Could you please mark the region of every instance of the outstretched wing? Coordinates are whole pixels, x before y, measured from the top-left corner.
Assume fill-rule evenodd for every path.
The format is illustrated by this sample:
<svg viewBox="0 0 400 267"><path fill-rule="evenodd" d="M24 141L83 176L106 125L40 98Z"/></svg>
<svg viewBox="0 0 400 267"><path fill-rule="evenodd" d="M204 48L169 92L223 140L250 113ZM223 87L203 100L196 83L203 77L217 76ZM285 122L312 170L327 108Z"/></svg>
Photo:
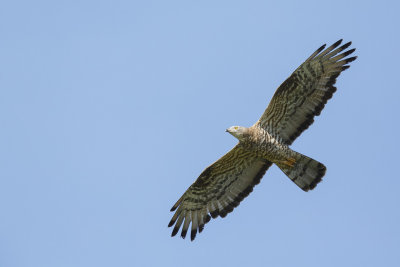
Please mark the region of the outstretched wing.
<svg viewBox="0 0 400 267"><path fill-rule="evenodd" d="M295 70L289 78L282 83L275 93L270 103L264 113L256 124L262 127L286 144L290 144L306 129L314 122L314 116L318 116L325 105L336 90L335 84L336 80L340 73L350 67L348 64L356 59L356 57L345 58L356 50L354 49L341 53L351 45L351 41L338 48L343 40L339 40L331 46L324 50L325 44L317 50L299 67Z"/></svg>
<svg viewBox="0 0 400 267"><path fill-rule="evenodd" d="M183 223L181 235L184 239L191 222L191 241L195 238L197 231L201 232L206 224L211 218L215 218L219 216L224 217L234 209L252 191L254 186L259 183L266 170L270 167L272 163L268 161L261 161L253 157L252 154L246 151L239 144L217 161L203 171L196 181L192 184L172 208L171 211L176 211L168 226L170 227L175 225L171 236L175 236Z"/></svg>

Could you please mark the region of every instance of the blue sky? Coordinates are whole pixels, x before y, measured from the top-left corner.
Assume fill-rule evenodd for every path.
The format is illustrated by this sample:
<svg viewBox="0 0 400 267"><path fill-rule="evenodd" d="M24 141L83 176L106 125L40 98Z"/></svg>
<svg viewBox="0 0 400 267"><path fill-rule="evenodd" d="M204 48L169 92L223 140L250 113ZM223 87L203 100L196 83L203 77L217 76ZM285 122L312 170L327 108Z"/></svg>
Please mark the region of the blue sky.
<svg viewBox="0 0 400 267"><path fill-rule="evenodd" d="M369 266L399 266L400 232L399 156L398 152L400 91L398 86L399 4L395 1L143 1L40 1L6 1L1 4L0 15L0 266L206 266ZM172 215L168 210L204 169L236 144L236 140L223 130L232 125L250 126L260 117L277 87L316 49L324 43L330 44L341 38L353 42L358 58L337 81L338 90L315 122L291 147L324 163L328 170L323 182L313 192L305 193L297 187L275 166L270 169L251 195L232 213L223 219L212 220L194 242L170 237L171 229L166 227Z"/></svg>

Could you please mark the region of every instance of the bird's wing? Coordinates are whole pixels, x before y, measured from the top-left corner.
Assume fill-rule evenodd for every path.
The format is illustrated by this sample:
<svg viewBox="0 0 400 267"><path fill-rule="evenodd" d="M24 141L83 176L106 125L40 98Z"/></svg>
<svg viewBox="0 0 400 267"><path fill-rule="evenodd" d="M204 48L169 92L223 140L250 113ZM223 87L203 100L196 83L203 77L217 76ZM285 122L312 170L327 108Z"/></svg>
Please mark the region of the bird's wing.
<svg viewBox="0 0 400 267"><path fill-rule="evenodd" d="M265 173L272 163L268 161L261 161L255 158L251 153L246 151L239 144L230 151L210 166L204 170L198 178L187 190L171 209L171 211L176 210L168 226L170 227L175 225L171 236L175 236L183 223L181 235L184 239L191 222L191 241L195 238L197 231L201 232L208 221L219 216L224 217L234 209L252 191L254 186L259 183L262 177Z"/></svg>
<svg viewBox="0 0 400 267"><path fill-rule="evenodd" d="M260 126L276 137L282 142L289 145L306 129L314 122L314 116L318 116L325 105L336 90L335 84L336 80L340 73L350 67L348 64L357 58L355 57L345 58L356 50L352 49L342 53L346 49L351 45L351 41L339 47L342 41L341 39L331 46L324 50L325 44L317 50L302 64L293 72L291 76L280 85L267 108L259 120L256 125Z"/></svg>

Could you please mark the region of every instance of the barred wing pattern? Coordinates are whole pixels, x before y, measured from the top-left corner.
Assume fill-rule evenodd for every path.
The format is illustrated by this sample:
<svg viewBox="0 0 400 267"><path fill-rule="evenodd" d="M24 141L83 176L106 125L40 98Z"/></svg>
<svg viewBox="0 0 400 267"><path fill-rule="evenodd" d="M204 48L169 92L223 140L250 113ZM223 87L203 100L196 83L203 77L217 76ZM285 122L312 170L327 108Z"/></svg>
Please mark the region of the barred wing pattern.
<svg viewBox="0 0 400 267"><path fill-rule="evenodd" d="M350 46L351 41L338 48L343 40L339 40L331 46L324 50L326 45L324 45L314 52L301 66L297 68L289 78L282 83L275 93L270 103L264 113L256 124L267 130L282 142L289 145L305 130L314 122L314 116L318 116L325 105L336 90L335 84L336 80L340 73L350 67L347 64L355 60L356 57L345 58L356 50L352 49L342 53L341 52Z"/></svg>
<svg viewBox="0 0 400 267"><path fill-rule="evenodd" d="M194 240L197 233L202 231L205 225L211 218L224 217L236 207L252 191L254 186L259 183L262 177L265 173L272 163L268 161L261 161L256 159L251 152L245 151L239 144L213 164L204 170L198 178L187 190L171 209L171 211L176 211L168 226L170 227L175 224L172 234L172 237L176 235L182 225L181 237L185 238L191 222L191 240Z"/></svg>

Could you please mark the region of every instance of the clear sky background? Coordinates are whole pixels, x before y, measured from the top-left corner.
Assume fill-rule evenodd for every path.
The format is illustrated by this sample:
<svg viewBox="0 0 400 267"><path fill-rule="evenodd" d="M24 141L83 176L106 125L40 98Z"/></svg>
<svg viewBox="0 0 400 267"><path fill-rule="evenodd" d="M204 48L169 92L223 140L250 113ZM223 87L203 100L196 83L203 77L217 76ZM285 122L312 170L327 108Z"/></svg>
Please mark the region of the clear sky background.
<svg viewBox="0 0 400 267"><path fill-rule="evenodd" d="M67 266L360 266L400 266L400 207L399 142L400 132L399 43L399 1L43 1L34 1L3 1L0 8L0 266L60 267ZM194 242L170 237L171 229L167 225L172 215L169 209L204 169L238 142L224 130L231 125L250 126L259 118L278 86L320 45L341 39L353 42L358 58L337 80L338 91L312 126L293 144L292 148L324 163L328 169L324 180L313 192L305 193L296 186L275 166L270 169L250 196L232 213L223 219L212 220Z"/></svg>

